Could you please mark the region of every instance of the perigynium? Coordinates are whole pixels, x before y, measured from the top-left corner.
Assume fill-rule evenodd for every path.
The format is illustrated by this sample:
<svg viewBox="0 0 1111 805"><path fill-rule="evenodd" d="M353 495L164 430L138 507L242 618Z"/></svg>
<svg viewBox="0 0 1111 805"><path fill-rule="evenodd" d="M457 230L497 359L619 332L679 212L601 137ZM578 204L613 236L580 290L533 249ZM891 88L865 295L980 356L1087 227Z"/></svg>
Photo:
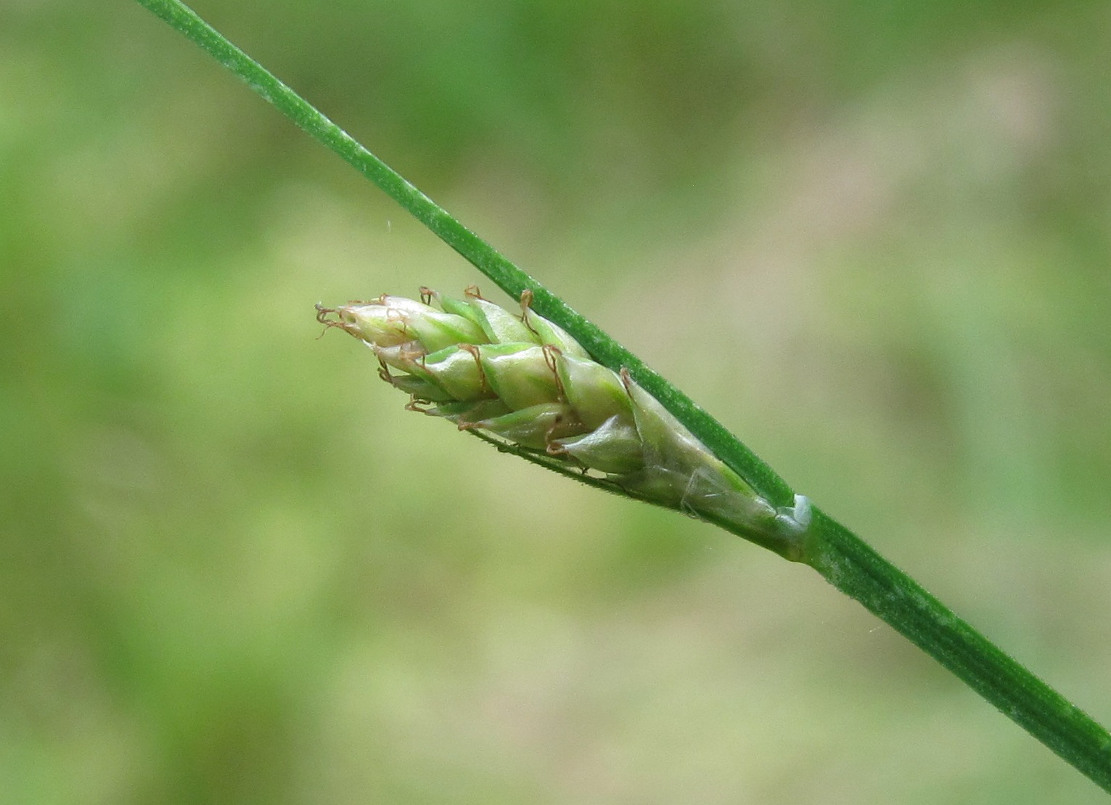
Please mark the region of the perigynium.
<svg viewBox="0 0 1111 805"><path fill-rule="evenodd" d="M799 495L794 506L777 508L758 495L740 476L712 454L654 398L634 382L627 371L615 372L596 362L574 338L530 309L531 294L522 294L519 315L485 299L472 286L461 301L422 287L420 301L385 294L369 302L353 302L333 308L317 306L319 322L344 330L370 347L378 358L381 378L411 396L407 408L445 419L526 458L634 498L678 510L722 525L766 543L774 543L787 556L795 553L809 521L808 501Z"/></svg>

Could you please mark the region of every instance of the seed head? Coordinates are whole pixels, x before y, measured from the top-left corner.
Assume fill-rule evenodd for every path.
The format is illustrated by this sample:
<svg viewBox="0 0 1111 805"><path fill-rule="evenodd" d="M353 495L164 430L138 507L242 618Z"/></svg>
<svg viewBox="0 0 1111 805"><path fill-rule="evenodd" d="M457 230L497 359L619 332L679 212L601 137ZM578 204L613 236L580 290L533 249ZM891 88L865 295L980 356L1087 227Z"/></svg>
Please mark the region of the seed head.
<svg viewBox="0 0 1111 805"><path fill-rule="evenodd" d="M318 322L344 330L370 347L378 358L382 378L410 396L409 408L448 420L511 451L565 473L574 471L595 484L746 532L795 538L806 529L804 500L795 507L777 510L755 492L749 484L716 457L623 370L618 374L592 359L587 350L561 328L531 310L531 293L523 294L519 316L481 297L472 287L459 300L421 288L421 301L386 295L368 302L353 302L333 308L318 307Z"/></svg>

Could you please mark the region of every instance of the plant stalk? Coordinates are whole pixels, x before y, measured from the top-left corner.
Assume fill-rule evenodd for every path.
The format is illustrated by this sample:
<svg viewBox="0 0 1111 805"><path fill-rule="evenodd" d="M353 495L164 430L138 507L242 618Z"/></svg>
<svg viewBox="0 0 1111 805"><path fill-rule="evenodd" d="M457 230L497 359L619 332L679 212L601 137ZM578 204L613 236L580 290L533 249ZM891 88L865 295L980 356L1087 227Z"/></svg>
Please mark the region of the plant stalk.
<svg viewBox="0 0 1111 805"><path fill-rule="evenodd" d="M1099 724L983 636L842 525L814 507L804 561L820 573L828 582L866 607L957 676L981 696L1105 790L1111 793L1111 735Z"/></svg>
<svg viewBox="0 0 1111 805"><path fill-rule="evenodd" d="M741 475L764 498L778 507L792 504L794 493L782 478L705 411L621 345L514 264L469 229L209 25L187 6L176 0L136 0L217 59L306 132L349 163L513 298L517 300L526 289L533 292L532 307L541 315L559 324L586 348L596 360L616 372L626 368L634 380L657 399L725 463Z"/></svg>
<svg viewBox="0 0 1111 805"><path fill-rule="evenodd" d="M658 400L710 450L748 482L758 494L775 506L789 506L795 495L785 481L699 406L463 225L177 0L136 0L216 58L295 123L366 176L514 299L530 289L536 311L562 327L584 346L596 360L616 372L626 368L636 382ZM934 658L1053 751L1111 794L1111 739L1106 730L990 642L840 524L815 508L803 557L788 556L807 563L838 589L855 599Z"/></svg>

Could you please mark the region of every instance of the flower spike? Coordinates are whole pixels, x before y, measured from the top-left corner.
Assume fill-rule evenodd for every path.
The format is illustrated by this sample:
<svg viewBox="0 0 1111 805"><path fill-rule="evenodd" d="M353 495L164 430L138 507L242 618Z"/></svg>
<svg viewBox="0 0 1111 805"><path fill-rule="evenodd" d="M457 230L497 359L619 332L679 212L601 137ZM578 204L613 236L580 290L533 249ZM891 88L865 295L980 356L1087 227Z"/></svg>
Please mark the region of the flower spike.
<svg viewBox="0 0 1111 805"><path fill-rule="evenodd" d="M698 518L722 524L788 554L798 551L809 521L808 501L799 495L794 506L777 509L757 494L745 480L711 453L653 397L636 384L626 370L616 373L599 363L569 334L531 309L531 293L522 294L520 316L485 299L472 286L460 301L422 287L419 301L384 294L371 302L353 302L333 308L317 307L320 323L341 329L369 345L379 359L381 377L411 396L408 408L442 418L537 463L640 500L679 510Z"/></svg>

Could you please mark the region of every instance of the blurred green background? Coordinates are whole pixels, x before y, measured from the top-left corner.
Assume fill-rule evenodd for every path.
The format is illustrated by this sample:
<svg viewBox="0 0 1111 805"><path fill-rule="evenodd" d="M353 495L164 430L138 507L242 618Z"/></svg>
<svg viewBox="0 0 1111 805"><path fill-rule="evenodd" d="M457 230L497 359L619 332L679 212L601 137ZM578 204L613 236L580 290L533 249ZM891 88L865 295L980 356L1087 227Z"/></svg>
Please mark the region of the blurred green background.
<svg viewBox="0 0 1111 805"><path fill-rule="evenodd" d="M16 803L280 802L517 803L1097 803L1102 793L915 649L811 572L697 522L581 488L402 409L404 398L378 381L370 354L336 333L320 340L312 304L434 288L493 287L337 158L323 150L193 46L136 4L6 0L0 7L0 506L0 801ZM1105 3L664 2L204 2L196 10L453 212L701 402L787 478L1103 723L1111 723L1111 136L1111 16Z"/></svg>

